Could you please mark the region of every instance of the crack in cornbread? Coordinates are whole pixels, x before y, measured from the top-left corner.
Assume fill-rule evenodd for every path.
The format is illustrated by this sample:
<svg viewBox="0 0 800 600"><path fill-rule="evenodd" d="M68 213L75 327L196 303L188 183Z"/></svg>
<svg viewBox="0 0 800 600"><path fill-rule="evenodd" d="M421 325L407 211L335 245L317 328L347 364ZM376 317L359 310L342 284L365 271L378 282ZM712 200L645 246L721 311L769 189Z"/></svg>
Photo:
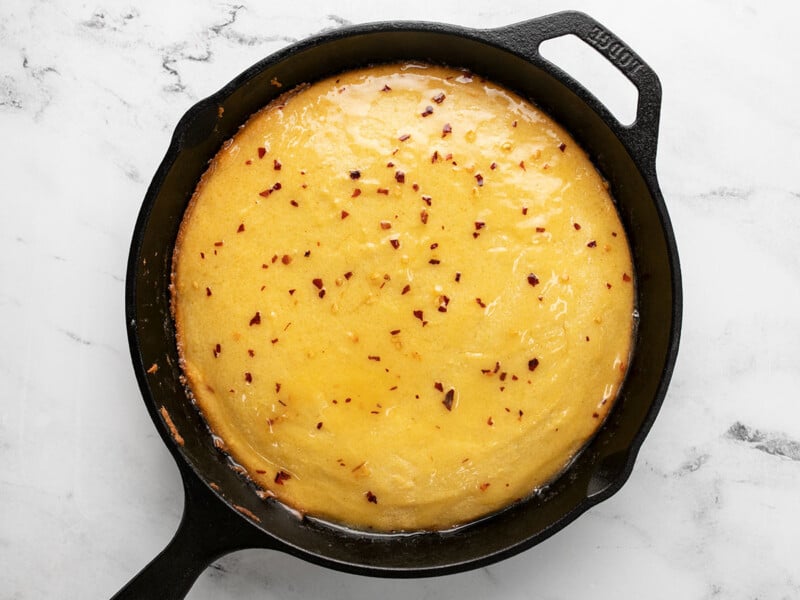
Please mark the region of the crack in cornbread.
<svg viewBox="0 0 800 600"><path fill-rule="evenodd" d="M259 486L295 510L352 527L384 531L446 528L480 518L525 497L557 476L604 421L624 377L632 341L634 276L627 239L604 180L568 133L534 106L509 91L464 71L421 64L398 64L353 71L290 92L257 113L220 150L199 183L182 222L174 257L172 299L182 365L191 391L204 416L231 456Z"/></svg>

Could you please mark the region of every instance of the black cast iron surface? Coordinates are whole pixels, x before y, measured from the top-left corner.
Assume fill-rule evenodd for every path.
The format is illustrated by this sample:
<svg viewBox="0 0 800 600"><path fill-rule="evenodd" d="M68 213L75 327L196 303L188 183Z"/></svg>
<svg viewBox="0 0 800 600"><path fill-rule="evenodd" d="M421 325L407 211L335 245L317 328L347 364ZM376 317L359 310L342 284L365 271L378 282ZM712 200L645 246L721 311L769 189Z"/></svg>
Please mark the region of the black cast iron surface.
<svg viewBox="0 0 800 600"><path fill-rule="evenodd" d="M639 449L662 404L677 354L681 319L681 285L677 249L656 176L655 163L661 95L659 80L644 61L608 30L583 13L565 12L492 30L476 30L431 23L379 23L345 28L309 39L277 53L256 64L212 96L192 107L178 124L170 146L146 194L133 235L126 283L126 315L132 360L147 410L180 469L186 493L184 515L176 535L167 547L114 598L182 598L200 573L215 558L237 549L259 547L284 551L318 564L353 573L397 577L418 577L458 572L495 562L539 543L618 490L628 478ZM189 402L181 380L169 301L172 250L183 212L207 163L248 117L286 89L336 73L370 64L403 60L429 61L465 68L507 87L536 103L570 131L608 180L631 245L637 276L637 305L640 315L629 373L607 422L566 473L542 493L481 521L448 532L380 535L344 530L296 516L273 501L263 501L217 449L196 408ZM617 122L607 109L573 79L538 54L541 41L573 33L600 52L636 85L639 95L636 121L628 128ZM184 440L178 445L162 415L164 408ZM284 85L279 89L270 83L275 78Z"/></svg>

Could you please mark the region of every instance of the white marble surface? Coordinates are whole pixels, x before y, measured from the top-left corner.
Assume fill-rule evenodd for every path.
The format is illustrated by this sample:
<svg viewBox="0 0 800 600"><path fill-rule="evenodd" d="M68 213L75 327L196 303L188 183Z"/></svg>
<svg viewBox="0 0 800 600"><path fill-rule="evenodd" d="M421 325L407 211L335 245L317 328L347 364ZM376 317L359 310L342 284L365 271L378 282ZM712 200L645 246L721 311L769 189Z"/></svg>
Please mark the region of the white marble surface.
<svg viewBox="0 0 800 600"><path fill-rule="evenodd" d="M217 3L95 0L91 2L4 0L0 6L0 516L0 596L13 599L109 597L165 545L177 526L183 502L178 473L145 411L130 365L123 316L124 279L130 234L146 188L184 111L260 58L296 40L342 24L391 19L427 19L473 26L497 26L566 8L558 1L405 0L388 5L360 0L331 4L321 1ZM488 568L448 577L406 581L376 580L329 571L271 551L244 551L222 558L201 576L188 598L539 598L800 598L800 252L797 239L800 222L800 42L796 32L800 8L796 1L598 2L574 0L569 7L589 12L637 50L661 77L664 94L658 170L681 252L685 289L685 317L682 347L670 392L629 482L618 494L536 548Z"/></svg>

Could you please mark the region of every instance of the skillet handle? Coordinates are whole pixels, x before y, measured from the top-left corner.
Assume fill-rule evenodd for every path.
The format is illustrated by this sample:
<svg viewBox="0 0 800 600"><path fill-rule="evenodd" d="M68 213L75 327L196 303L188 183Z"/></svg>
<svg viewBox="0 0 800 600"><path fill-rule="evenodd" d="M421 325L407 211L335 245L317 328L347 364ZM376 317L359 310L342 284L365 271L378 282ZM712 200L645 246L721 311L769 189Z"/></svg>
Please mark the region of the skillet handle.
<svg viewBox="0 0 800 600"><path fill-rule="evenodd" d="M541 56L539 49L542 42L569 34L573 34L598 52L623 74L638 90L638 101L635 121L629 126L623 125L613 117L609 123L615 134L636 151L633 155L646 156L654 169L662 96L661 84L657 76L650 66L623 41L594 19L584 13L575 11L564 11L539 18L484 32L496 43L538 64L544 63L555 68L560 76L566 75L568 80L581 89L584 95L592 96L582 85Z"/></svg>
<svg viewBox="0 0 800 600"><path fill-rule="evenodd" d="M174 536L161 553L157 556L119 591L110 600L140 600L157 598L161 600L179 600L185 597L201 573L216 559L231 552L246 548L265 547L265 535L244 521L241 515L235 513L191 474L182 469L185 497L183 516Z"/></svg>

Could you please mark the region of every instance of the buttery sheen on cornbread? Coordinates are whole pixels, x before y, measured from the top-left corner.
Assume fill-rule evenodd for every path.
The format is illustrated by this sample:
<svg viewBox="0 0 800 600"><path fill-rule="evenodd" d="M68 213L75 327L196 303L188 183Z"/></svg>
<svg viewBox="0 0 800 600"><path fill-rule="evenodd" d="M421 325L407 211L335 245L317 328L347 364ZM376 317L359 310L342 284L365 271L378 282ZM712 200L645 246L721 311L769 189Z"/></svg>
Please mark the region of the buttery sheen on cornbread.
<svg viewBox="0 0 800 600"><path fill-rule="evenodd" d="M420 64L398 64L353 71L289 92L253 116L218 153L198 185L181 226L174 257L172 300L182 366L194 399L228 453L269 494L302 513L357 528L385 531L447 528L479 518L527 496L556 477L596 431L610 409L625 374L632 338L634 275L626 236L604 181L568 133L526 100L481 78L459 70Z"/></svg>

